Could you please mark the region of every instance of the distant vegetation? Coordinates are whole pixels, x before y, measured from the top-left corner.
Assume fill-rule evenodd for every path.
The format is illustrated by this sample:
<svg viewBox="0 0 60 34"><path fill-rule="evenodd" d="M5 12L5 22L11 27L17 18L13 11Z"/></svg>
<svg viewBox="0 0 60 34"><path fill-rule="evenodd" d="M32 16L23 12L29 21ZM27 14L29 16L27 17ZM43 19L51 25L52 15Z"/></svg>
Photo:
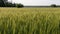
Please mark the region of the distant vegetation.
<svg viewBox="0 0 60 34"><path fill-rule="evenodd" d="M56 4L52 4L51 7L57 7Z"/></svg>
<svg viewBox="0 0 60 34"><path fill-rule="evenodd" d="M0 7L23 7L23 4L19 3L21 4L14 3L7 2L9 1L7 0L0 0Z"/></svg>
<svg viewBox="0 0 60 34"><path fill-rule="evenodd" d="M19 7L17 8L22 7L24 7L24 5L20 3L20 4L8 2L8 0L0 0L0 7ZM55 5L57 4L52 4L49 6L39 6L42 7L60 7L60 6ZM28 5L28 7L29 7L29 6ZM31 7L32 7L32 6L31 5ZM33 7L34 7L34 6L33 5Z"/></svg>
<svg viewBox="0 0 60 34"><path fill-rule="evenodd" d="M8 2L8 0L0 0L0 7L19 7L17 8L22 7L24 7L24 5L20 3L20 4ZM52 4L49 6L39 6L42 7L60 7L60 6L55 5L57 4ZM29 6L28 5L28 7L29 7ZM31 5L31 7L32 7L32 6ZM33 5L33 7L34 7L34 6Z"/></svg>

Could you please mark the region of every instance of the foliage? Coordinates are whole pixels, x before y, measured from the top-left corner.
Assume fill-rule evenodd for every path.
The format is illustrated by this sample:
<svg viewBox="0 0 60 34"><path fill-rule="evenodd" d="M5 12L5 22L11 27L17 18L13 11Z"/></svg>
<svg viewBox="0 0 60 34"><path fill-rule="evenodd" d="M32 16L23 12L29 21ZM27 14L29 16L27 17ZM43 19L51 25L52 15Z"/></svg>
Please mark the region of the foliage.
<svg viewBox="0 0 60 34"><path fill-rule="evenodd" d="M0 0L0 7L3 7L4 5L4 1L2 0Z"/></svg>
<svg viewBox="0 0 60 34"><path fill-rule="evenodd" d="M56 4L52 4L51 7L56 7Z"/></svg>
<svg viewBox="0 0 60 34"><path fill-rule="evenodd" d="M19 8L19 7L23 7L23 5L21 4L16 4L16 7Z"/></svg>
<svg viewBox="0 0 60 34"><path fill-rule="evenodd" d="M6 1L8 0L0 0L0 7L24 7L22 6L24 5L15 3L13 4L9 2Z"/></svg>
<svg viewBox="0 0 60 34"><path fill-rule="evenodd" d="M0 8L0 34L60 34L60 8Z"/></svg>

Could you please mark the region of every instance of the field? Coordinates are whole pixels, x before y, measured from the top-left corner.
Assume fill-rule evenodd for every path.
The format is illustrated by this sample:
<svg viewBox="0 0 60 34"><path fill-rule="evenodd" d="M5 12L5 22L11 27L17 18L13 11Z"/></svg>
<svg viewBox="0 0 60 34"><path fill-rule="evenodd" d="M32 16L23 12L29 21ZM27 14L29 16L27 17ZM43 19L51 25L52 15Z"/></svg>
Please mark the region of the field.
<svg viewBox="0 0 60 34"><path fill-rule="evenodd" d="M0 34L60 34L60 8L0 8Z"/></svg>

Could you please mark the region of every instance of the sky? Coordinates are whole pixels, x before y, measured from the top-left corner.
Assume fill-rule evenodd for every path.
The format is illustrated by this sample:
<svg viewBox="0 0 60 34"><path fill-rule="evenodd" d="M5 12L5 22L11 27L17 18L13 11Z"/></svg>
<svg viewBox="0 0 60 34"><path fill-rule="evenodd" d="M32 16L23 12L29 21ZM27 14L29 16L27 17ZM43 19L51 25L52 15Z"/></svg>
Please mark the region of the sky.
<svg viewBox="0 0 60 34"><path fill-rule="evenodd" d="M25 6L44 6L53 4L60 5L60 0L8 0L9 2L12 1L12 3L20 3L24 5Z"/></svg>

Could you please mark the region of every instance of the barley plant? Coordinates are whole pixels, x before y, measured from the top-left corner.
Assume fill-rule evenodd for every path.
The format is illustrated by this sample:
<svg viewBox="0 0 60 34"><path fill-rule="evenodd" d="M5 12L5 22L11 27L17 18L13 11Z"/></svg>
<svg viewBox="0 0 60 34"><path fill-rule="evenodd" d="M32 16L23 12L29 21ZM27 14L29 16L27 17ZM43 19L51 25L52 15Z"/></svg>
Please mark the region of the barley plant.
<svg viewBox="0 0 60 34"><path fill-rule="evenodd" d="M0 34L60 34L60 8L0 8Z"/></svg>

